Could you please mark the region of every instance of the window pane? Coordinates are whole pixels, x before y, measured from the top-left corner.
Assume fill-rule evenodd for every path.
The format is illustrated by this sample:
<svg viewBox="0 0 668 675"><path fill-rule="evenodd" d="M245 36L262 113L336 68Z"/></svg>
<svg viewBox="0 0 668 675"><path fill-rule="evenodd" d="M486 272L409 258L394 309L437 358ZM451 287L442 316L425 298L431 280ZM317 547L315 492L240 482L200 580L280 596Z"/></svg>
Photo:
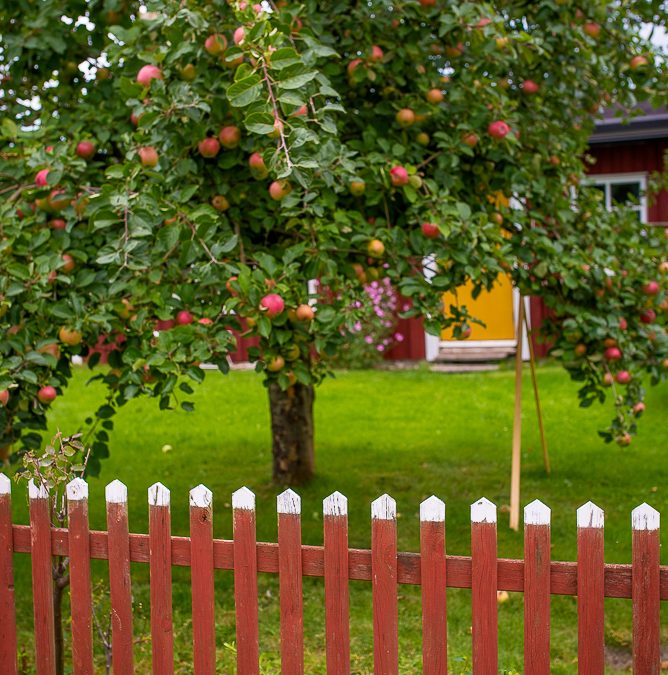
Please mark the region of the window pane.
<svg viewBox="0 0 668 675"><path fill-rule="evenodd" d="M622 204L630 201L636 203L639 201L641 191L639 182L625 182L623 183L615 183L611 184L611 197L613 203Z"/></svg>

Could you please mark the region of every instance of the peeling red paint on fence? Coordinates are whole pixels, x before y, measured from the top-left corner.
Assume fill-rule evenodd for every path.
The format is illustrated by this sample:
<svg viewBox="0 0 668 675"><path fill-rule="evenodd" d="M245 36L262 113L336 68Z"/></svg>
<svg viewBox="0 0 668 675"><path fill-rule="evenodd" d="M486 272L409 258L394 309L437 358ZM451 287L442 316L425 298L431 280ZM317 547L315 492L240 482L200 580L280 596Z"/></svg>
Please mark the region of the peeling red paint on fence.
<svg viewBox="0 0 668 675"><path fill-rule="evenodd" d="M170 534L170 492L159 482L149 488L149 534L128 534L127 488L117 480L106 488L108 532L88 531L88 485L78 478L68 486L69 529L50 527L48 490L30 483L30 526L11 524L11 483L0 474L0 672L18 674L12 554L28 552L32 556L37 675L53 674L55 658L51 567L53 555L71 557L73 673L92 673L91 598L90 559L109 560L114 674L133 673L130 561L150 564L151 625L153 673L173 673L172 566L192 567L193 671L198 675L207 675L216 671L215 634L214 569L234 570L238 673L259 673L258 572L279 574L282 672L297 675L304 673L303 576L324 577L327 674L338 675L350 672L349 580L364 580L372 583L375 673L393 675L399 672L398 584L422 585L423 672L429 675L447 674L447 638L446 587L472 589L473 675L498 671L498 623L497 590L525 592L525 672L540 675L550 672L550 595L578 596L578 671L590 675L604 672L604 597L632 598L634 673L651 674L660 672L660 601L668 598L668 568L659 566L659 513L645 503L632 512L633 565L605 565L603 551L604 515L599 507L587 502L577 513L578 563L550 561L550 509L537 500L525 508L525 560L496 559L496 506L484 498L471 505L471 557L445 555L445 503L433 496L423 502L420 509L420 554L397 552L396 502L387 494L372 502L370 550L348 548L348 503L338 492L323 501L324 546L306 546L301 543L301 499L289 489L277 497L278 543L256 542L255 494L243 487L232 498L234 540L213 540L213 494L201 484L190 492L190 537L177 537Z"/></svg>

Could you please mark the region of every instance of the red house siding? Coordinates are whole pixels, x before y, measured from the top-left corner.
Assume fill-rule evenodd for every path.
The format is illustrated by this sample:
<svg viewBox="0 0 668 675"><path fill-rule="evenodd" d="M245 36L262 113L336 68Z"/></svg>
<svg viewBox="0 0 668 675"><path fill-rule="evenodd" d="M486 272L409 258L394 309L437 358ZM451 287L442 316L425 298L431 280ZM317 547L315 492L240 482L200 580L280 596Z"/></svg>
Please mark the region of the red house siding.
<svg viewBox="0 0 668 675"><path fill-rule="evenodd" d="M589 174L650 173L663 170L665 153L668 149L668 139L660 139L626 144L604 144L592 146L588 152L596 161L589 170ZM648 222L668 222L668 195L667 191L661 191L654 199L650 199L648 211Z"/></svg>

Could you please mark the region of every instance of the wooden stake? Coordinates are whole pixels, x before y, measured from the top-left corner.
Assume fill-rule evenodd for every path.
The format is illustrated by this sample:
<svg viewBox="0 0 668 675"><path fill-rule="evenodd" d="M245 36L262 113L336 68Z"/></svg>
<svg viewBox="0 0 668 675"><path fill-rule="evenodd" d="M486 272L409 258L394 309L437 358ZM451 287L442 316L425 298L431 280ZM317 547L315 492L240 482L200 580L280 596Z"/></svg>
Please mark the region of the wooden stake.
<svg viewBox="0 0 668 675"><path fill-rule="evenodd" d="M522 331L524 320L524 299L520 294L517 327L517 341L515 371L515 402L512 447L511 478L510 511L510 528L517 531L519 527L520 505L521 425L522 374Z"/></svg>
<svg viewBox="0 0 668 675"><path fill-rule="evenodd" d="M527 333L530 358L530 368L535 402L543 455L545 471L549 476L551 473L551 469L549 456L544 428L538 388L536 371L535 354L533 342L531 338L531 333L527 317L525 315L524 320Z"/></svg>

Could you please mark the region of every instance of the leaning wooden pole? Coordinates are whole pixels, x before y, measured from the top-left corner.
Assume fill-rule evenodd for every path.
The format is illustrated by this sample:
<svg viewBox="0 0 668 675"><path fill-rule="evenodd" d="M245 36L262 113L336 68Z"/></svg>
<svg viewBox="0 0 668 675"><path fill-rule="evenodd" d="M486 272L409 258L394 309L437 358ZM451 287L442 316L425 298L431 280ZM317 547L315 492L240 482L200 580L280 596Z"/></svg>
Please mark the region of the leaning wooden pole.
<svg viewBox="0 0 668 675"><path fill-rule="evenodd" d="M549 476L551 472L551 468L543 421L542 412L538 387L536 370L535 353L533 342L531 338L531 333L528 320L525 314L524 321L528 338L530 361L530 367L537 417L539 428L545 471Z"/></svg>
<svg viewBox="0 0 668 675"><path fill-rule="evenodd" d="M520 505L520 478L521 456L521 410L522 388L522 332L524 321L524 299L520 295L517 325L517 342L515 366L515 404L513 430L511 471L510 518L510 528L517 531L519 527Z"/></svg>

